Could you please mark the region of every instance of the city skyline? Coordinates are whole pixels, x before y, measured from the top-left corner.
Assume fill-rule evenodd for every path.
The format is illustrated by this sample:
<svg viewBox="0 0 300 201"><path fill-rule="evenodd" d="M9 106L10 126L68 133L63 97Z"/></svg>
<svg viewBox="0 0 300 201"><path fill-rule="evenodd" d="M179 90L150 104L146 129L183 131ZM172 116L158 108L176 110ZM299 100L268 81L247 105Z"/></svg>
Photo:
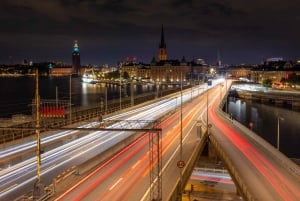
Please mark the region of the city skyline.
<svg viewBox="0 0 300 201"><path fill-rule="evenodd" d="M138 61L149 63L153 57L157 58L160 36L161 25L164 24L165 40L169 59L180 59L184 56L188 60L201 58L211 64L216 64L219 55L222 63L228 64L251 63L259 63L269 57L282 57L289 60L300 59L300 32L299 28L300 18L297 14L298 2L291 0L283 1L270 1L266 0L246 2L242 2L235 0L220 1L167 0L163 1L155 0L147 1L147 4L134 0L93 1L55 0L42 2L35 0L12 1L4 0L0 6L0 17L1 23L0 42L1 46L0 63L19 63L24 59L28 59L34 62L49 61L63 61L68 64L72 64L72 48L74 40L78 40L80 49L82 65L91 64L100 65L105 64L114 65L119 61L127 57L136 57Z"/></svg>

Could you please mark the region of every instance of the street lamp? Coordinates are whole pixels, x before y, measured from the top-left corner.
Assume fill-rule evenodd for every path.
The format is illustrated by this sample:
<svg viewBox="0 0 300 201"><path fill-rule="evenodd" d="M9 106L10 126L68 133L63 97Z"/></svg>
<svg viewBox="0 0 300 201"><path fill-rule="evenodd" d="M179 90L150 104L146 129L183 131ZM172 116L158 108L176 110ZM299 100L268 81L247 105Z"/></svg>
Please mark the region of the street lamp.
<svg viewBox="0 0 300 201"><path fill-rule="evenodd" d="M119 102L120 102L119 108L121 111L122 107L122 87L121 83L122 85L121 81L121 77L122 69L121 71L122 64L120 65L119 74L120 74L119 81L119 94L120 92L119 96L120 100Z"/></svg>
<svg viewBox="0 0 300 201"><path fill-rule="evenodd" d="M284 118L283 117L277 116L277 148L279 151L279 147L280 135L280 124L279 123L281 119L283 122Z"/></svg>
<svg viewBox="0 0 300 201"><path fill-rule="evenodd" d="M182 76L182 71L181 73L181 77L180 94L181 98L180 99L180 161L183 161L183 127L182 123L183 119L183 113L182 108L183 110L182 105L183 97L182 88L183 90ZM183 178L182 168L180 168L180 200L182 200L182 198Z"/></svg>

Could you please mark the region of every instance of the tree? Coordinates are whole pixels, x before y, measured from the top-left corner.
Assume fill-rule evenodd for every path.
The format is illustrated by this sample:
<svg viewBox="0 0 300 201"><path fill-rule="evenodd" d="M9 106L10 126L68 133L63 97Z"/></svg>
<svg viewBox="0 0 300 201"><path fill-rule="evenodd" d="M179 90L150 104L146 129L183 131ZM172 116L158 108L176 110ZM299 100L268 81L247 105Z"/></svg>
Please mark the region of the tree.
<svg viewBox="0 0 300 201"><path fill-rule="evenodd" d="M291 74L288 80L290 83L298 85L300 84L300 75L295 74L297 73L292 73L294 74Z"/></svg>
<svg viewBox="0 0 300 201"><path fill-rule="evenodd" d="M130 78L128 72L126 70L123 74L123 78L125 79L129 79Z"/></svg>
<svg viewBox="0 0 300 201"><path fill-rule="evenodd" d="M105 77L108 79L118 79L120 76L119 71L115 71L107 73Z"/></svg>
<svg viewBox="0 0 300 201"><path fill-rule="evenodd" d="M264 81L263 79L262 85L265 87L271 87L272 85L272 80L270 79L265 79Z"/></svg>

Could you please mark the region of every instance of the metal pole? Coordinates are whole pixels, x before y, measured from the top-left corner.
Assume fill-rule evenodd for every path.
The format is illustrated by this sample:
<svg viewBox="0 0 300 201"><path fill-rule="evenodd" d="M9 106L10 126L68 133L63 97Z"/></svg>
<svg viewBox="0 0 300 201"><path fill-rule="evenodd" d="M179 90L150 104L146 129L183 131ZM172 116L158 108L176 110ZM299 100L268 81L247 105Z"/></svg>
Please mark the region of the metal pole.
<svg viewBox="0 0 300 201"><path fill-rule="evenodd" d="M226 105L225 103L226 109L225 108L226 112L227 114L228 112L228 108L227 103L228 105L227 100L228 99L227 92L227 71L225 74L225 81L226 87L225 85L226 89L225 89L226 103L225 101Z"/></svg>
<svg viewBox="0 0 300 201"><path fill-rule="evenodd" d="M191 100L192 102L193 89L193 84L191 82Z"/></svg>
<svg viewBox="0 0 300 201"><path fill-rule="evenodd" d="M120 70L119 71L120 75L119 86L120 84L119 89L120 95L119 93L120 99L120 106L119 107L121 111L122 105L122 99L121 86L121 67L120 65Z"/></svg>
<svg viewBox="0 0 300 201"><path fill-rule="evenodd" d="M107 114L107 87L105 84L105 114Z"/></svg>
<svg viewBox="0 0 300 201"><path fill-rule="evenodd" d="M56 109L58 106L58 87L56 85Z"/></svg>
<svg viewBox="0 0 300 201"><path fill-rule="evenodd" d="M279 140L280 137L280 133L279 120L280 117L278 115L277 120L277 148L279 152L279 142L280 138Z"/></svg>
<svg viewBox="0 0 300 201"><path fill-rule="evenodd" d="M182 84L182 71L181 73L181 90L180 88L181 93L180 110L181 111L180 114L181 114L180 117L180 160L181 162L183 157L182 154L183 150L182 149L183 131L183 127L182 122L183 118L182 107L182 87L183 89ZM182 200L182 190L183 186L182 182L183 182L182 168L180 168L180 198L179 196L180 201Z"/></svg>
<svg viewBox="0 0 300 201"><path fill-rule="evenodd" d="M133 83L131 80L130 85L130 90L131 102L131 106L134 106L134 94Z"/></svg>
<svg viewBox="0 0 300 201"><path fill-rule="evenodd" d="M207 105L206 109L207 111L206 110L207 116L206 120L207 132L208 132L208 84L207 87L206 96L207 94L206 98L207 96L207 100L206 103L207 101L206 105Z"/></svg>
<svg viewBox="0 0 300 201"><path fill-rule="evenodd" d="M277 118L277 148L279 152L280 148L280 120L282 120L283 122L284 118L278 115Z"/></svg>
<svg viewBox="0 0 300 201"><path fill-rule="evenodd" d="M72 77L72 74L70 74L69 87L69 116L70 120L69 118L70 124L72 124L72 108L71 107L72 103L71 92L72 94L71 86L72 82L71 84L72 80L71 82L72 78L71 80Z"/></svg>
<svg viewBox="0 0 300 201"><path fill-rule="evenodd" d="M40 105L39 90L39 84L38 73L38 69L36 69L35 76L36 86L35 93L36 111L36 130L37 148L36 152L37 156L37 184L39 184L41 180L40 176L41 162L41 153L40 149L41 145L40 140L40 129L39 131L40 123L40 111L39 103Z"/></svg>
<svg viewBox="0 0 300 201"><path fill-rule="evenodd" d="M219 87L220 85L220 103L222 99L222 87L221 89L222 85L220 83Z"/></svg>
<svg viewBox="0 0 300 201"><path fill-rule="evenodd" d="M160 97L159 96L159 88L160 86L158 80L156 83L156 98Z"/></svg>

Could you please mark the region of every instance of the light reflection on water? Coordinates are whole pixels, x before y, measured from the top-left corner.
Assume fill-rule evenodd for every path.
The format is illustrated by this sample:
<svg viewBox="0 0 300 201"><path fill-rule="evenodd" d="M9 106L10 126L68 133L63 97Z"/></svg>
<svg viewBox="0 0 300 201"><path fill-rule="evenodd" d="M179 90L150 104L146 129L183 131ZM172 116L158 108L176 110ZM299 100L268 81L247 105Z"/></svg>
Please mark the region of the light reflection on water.
<svg viewBox="0 0 300 201"><path fill-rule="evenodd" d="M253 131L263 138L275 147L277 146L277 116L284 119L279 121L280 135L280 151L286 155L291 158L300 158L300 123L300 113L286 109L263 104L255 102L247 101L242 100L230 97L228 103L228 113L232 115L235 119L243 124L248 127L250 122L254 123L253 124Z"/></svg>
<svg viewBox="0 0 300 201"><path fill-rule="evenodd" d="M68 76L63 77L40 77L39 82L39 91L41 99L48 99L55 100L57 95L59 100L70 100L70 90L71 92L72 106L90 106L99 104L105 99L105 89L104 85L96 84L90 84L82 83L80 78L71 78ZM25 76L23 77L0 77L0 95L2 96L0 99L0 118L9 118L16 114L32 115L32 110L31 103L35 96L35 78ZM107 86L107 100L116 99L120 97L119 85L109 84ZM133 89L134 95L156 91L154 85L134 85ZM129 96L130 94L130 85L124 86L123 84L122 91L122 97ZM71 83L71 91L70 88L70 81Z"/></svg>

